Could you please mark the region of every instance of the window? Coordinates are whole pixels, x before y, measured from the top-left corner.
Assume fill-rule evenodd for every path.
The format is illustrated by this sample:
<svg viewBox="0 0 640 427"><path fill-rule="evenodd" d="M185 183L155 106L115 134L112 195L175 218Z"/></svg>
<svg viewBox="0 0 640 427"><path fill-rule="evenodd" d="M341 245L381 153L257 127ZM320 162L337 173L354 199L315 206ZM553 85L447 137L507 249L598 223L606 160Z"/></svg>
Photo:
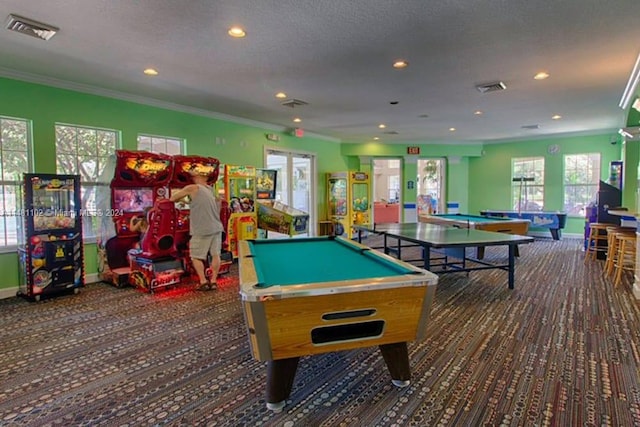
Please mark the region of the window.
<svg viewBox="0 0 640 427"><path fill-rule="evenodd" d="M95 238L99 221L96 208L96 193L99 187L109 184L100 183L98 179L102 173L111 155L115 154L119 139L117 131L76 126L72 125L56 124L55 128L56 136L56 153L57 173L80 175L81 179L81 206L85 213L83 217L83 230L84 238Z"/></svg>
<svg viewBox="0 0 640 427"><path fill-rule="evenodd" d="M400 175L394 175L392 176L388 176L387 179L388 196L387 200L390 202L399 202L400 194Z"/></svg>
<svg viewBox="0 0 640 427"><path fill-rule="evenodd" d="M542 211L544 208L544 173L545 163L543 157L534 157L530 158L512 158L512 184L511 189L513 210L519 211Z"/></svg>
<svg viewBox="0 0 640 427"><path fill-rule="evenodd" d="M17 203L16 197L21 194L22 176L23 172L32 172L30 123L26 120L0 116L0 168L1 172L0 181L0 209L2 213L0 217L0 247L13 246L17 245L17 222L23 219L17 215L17 210L21 203Z"/></svg>
<svg viewBox="0 0 640 427"><path fill-rule="evenodd" d="M600 153L590 153L588 154L582 154L568 155L564 156L564 208L568 215L579 216L585 216L585 209L587 205L595 201L600 179Z"/></svg>
<svg viewBox="0 0 640 427"><path fill-rule="evenodd" d="M145 150L150 152L167 154L170 155L183 154L183 140L174 138L163 137L144 135L139 135L137 140L138 142L138 150Z"/></svg>

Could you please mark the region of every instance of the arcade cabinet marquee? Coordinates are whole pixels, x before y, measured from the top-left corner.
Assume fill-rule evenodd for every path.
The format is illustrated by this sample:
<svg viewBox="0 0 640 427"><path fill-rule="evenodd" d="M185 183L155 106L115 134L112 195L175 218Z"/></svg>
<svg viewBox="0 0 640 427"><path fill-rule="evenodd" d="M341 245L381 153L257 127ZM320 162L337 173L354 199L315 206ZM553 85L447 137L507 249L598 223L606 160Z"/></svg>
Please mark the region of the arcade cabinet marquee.
<svg viewBox="0 0 640 427"><path fill-rule="evenodd" d="M189 234L189 209L187 204L173 203L169 201L170 193L192 183L191 172L206 173L209 182L215 183L219 173L219 161L214 158L195 156L173 156L143 151L117 150L116 157L108 198L111 202L110 209L120 214L113 217L113 224L105 224L106 230L101 230L98 245L100 279L119 287L129 284L150 292L158 288L189 282L195 273L190 261L188 246ZM131 229L132 218L146 218L149 227L142 233ZM228 272L228 264L222 264L220 273Z"/></svg>

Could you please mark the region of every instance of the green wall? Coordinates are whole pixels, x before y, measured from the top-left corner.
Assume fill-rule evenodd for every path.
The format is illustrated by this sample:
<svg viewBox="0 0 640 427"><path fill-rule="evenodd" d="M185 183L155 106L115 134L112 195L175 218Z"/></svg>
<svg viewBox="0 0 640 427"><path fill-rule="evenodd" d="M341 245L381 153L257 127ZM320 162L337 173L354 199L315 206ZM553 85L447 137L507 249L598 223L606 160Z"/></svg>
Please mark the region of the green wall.
<svg viewBox="0 0 640 427"><path fill-rule="evenodd" d="M539 140L516 141L507 143L485 145L483 156L469 159L469 212L476 213L484 209L514 209L511 205L511 159L518 157L545 157L545 196L544 209L550 211L563 210L563 156L570 154L600 152L601 156L601 179L607 180L609 173L609 161L621 159L622 144L618 142L617 135L608 134L592 136L580 136ZM568 218L566 233L583 233L585 217ZM549 154L547 150L551 144L557 144L560 148L556 154ZM616 140L616 144L610 143Z"/></svg>
<svg viewBox="0 0 640 427"><path fill-rule="evenodd" d="M63 123L118 130L121 135L121 149L136 149L138 133L186 139L187 154L217 157L223 163L264 167L264 146L285 150L289 149L314 153L317 159L318 205L318 219L325 217L325 177L327 172L347 169L347 158L342 155L340 144L334 140L307 134L302 138L293 137L284 129L276 130L272 127L261 127L250 120L243 124L221 120L205 112L186 113L133 102L0 77L0 115L31 120L33 129L35 171L43 173L56 173L54 123ZM0 289L18 286L18 261L15 253L0 254L0 265L5 279L0 282ZM95 245L89 244L85 248L86 274L97 272ZM266 133L278 134L280 142L266 140Z"/></svg>
<svg viewBox="0 0 640 427"><path fill-rule="evenodd" d="M440 157L447 159L446 201L460 201L460 211L473 213L486 208L510 208L511 157L545 156L545 210L562 210L562 154L597 152L602 154L602 179L608 178L608 162L623 158L625 162L625 190L623 199L625 206L636 207L637 173L640 142L623 143L617 135L604 135L511 141L498 144L431 144L426 141L407 144L383 144L379 143L343 144L331 139L307 134L302 138L295 138L284 130L248 121L241 124L222 119L206 112L195 111L183 112L160 107L0 77L0 115L30 119L33 125L34 155L35 170L44 173L55 172L55 144L54 123L63 123L118 130L121 134L122 149L135 149L138 133L186 139L186 153L217 157L222 163L264 166L264 146L285 150L290 149L313 153L317 156L318 219L324 218L326 193L325 174L332 171L360 169L360 157L400 158L404 160L403 185L406 202L415 202L415 190L407 190L407 183L416 179L415 159ZM15 287L18 283L18 264L16 253L0 254L0 263L4 276L0 289ZM85 247L86 274L96 273L95 245L89 244ZM565 232L581 234L584 226L584 218L571 218ZM640 113L630 110L627 126L639 126ZM407 156L407 146L420 147L420 156ZM558 143L561 151L553 155L548 154L547 146ZM280 142L267 141L266 133L278 134Z"/></svg>

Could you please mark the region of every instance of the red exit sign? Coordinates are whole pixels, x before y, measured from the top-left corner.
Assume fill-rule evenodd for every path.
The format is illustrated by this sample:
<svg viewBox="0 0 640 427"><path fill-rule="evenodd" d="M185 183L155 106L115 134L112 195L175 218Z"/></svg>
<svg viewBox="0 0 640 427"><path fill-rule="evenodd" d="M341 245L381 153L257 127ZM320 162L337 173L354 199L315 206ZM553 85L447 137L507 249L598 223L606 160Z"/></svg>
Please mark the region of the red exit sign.
<svg viewBox="0 0 640 427"><path fill-rule="evenodd" d="M407 154L412 155L419 155L420 153L420 147L407 147Z"/></svg>

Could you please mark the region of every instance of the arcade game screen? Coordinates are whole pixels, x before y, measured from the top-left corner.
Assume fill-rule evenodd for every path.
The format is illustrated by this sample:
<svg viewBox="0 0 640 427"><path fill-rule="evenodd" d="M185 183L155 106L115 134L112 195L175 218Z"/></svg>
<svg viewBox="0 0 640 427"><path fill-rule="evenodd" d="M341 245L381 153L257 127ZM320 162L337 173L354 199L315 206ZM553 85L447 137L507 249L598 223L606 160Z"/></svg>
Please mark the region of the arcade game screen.
<svg viewBox="0 0 640 427"><path fill-rule="evenodd" d="M154 193L152 188L123 188L117 189L117 188L113 190L113 209L117 211L121 211L125 213L143 212L145 209L153 206L153 197Z"/></svg>

